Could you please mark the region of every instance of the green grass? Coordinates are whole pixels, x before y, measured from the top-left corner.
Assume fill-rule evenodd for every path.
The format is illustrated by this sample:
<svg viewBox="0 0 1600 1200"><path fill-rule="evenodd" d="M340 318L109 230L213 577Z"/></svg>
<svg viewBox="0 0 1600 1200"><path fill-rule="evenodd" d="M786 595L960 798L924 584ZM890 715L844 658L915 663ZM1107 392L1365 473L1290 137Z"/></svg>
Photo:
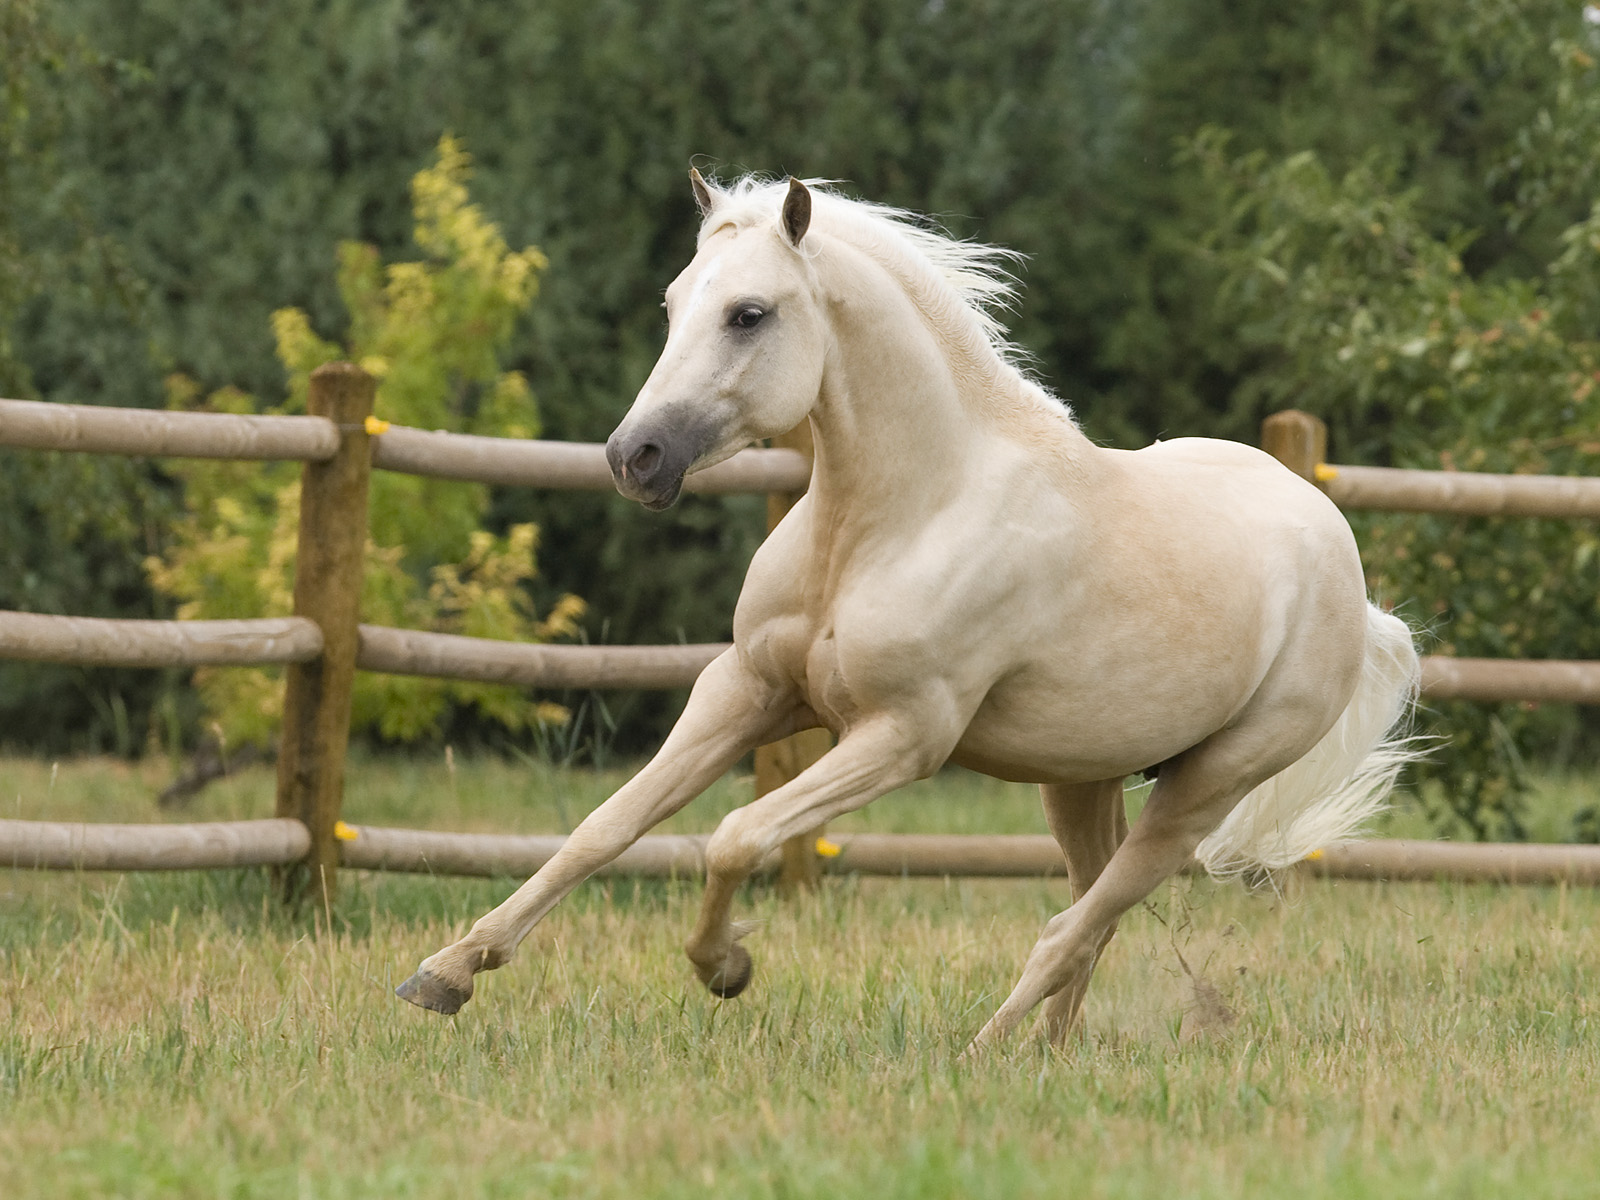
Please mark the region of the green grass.
<svg viewBox="0 0 1600 1200"><path fill-rule="evenodd" d="M751 940L757 978L743 998L718 1003L694 982L678 949L698 905L698 884L617 881L583 887L534 933L515 962L487 976L461 1016L444 1020L396 1002L391 985L505 895L513 883L346 874L334 909L285 913L261 872L124 876L52 875L0 871L0 1193L9 1196L1197 1197L1593 1196L1600 1103L1600 898L1590 891L1449 885L1306 884L1289 899L1184 879L1129 916L1095 980L1083 1043L1057 1054L1027 1037L971 1068L953 1058L1011 984L1041 924L1068 901L1060 882L829 881L817 894L793 900L753 887L740 907L764 923ZM567 827L616 781L544 768L359 760L351 766L348 814L352 821L537 832ZM64 819L154 820L157 768L45 764L1 760L0 814ZM853 822L857 828L1042 831L1031 792L955 775L889 799ZM216 786L189 815L203 819L270 812L271 775L258 770ZM733 777L676 823L702 830L748 789ZM1199 1003L1185 965L1219 993L1234 1021Z"/></svg>

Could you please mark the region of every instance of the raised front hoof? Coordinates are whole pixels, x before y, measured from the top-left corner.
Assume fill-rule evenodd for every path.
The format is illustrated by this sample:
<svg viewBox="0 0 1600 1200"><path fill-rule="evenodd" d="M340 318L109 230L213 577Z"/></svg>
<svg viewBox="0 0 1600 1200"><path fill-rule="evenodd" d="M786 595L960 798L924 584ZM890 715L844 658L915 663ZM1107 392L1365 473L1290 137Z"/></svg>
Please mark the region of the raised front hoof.
<svg viewBox="0 0 1600 1200"><path fill-rule="evenodd" d="M734 943L720 968L705 980L708 989L719 998L730 999L738 996L747 988L753 973L753 963L750 953L740 944Z"/></svg>
<svg viewBox="0 0 1600 1200"><path fill-rule="evenodd" d="M472 996L472 987L460 988L449 984L431 973L420 970L395 989L395 995L409 1003L428 1010L447 1015L455 1014Z"/></svg>

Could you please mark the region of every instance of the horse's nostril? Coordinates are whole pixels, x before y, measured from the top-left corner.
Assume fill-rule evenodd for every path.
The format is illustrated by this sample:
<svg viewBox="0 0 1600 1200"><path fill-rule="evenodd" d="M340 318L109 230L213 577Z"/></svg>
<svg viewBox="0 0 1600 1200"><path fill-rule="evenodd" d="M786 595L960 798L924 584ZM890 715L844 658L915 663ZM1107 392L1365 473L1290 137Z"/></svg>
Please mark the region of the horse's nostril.
<svg viewBox="0 0 1600 1200"><path fill-rule="evenodd" d="M648 476L660 462L662 455L660 447L651 443L646 443L637 449L627 462L631 472L639 476Z"/></svg>

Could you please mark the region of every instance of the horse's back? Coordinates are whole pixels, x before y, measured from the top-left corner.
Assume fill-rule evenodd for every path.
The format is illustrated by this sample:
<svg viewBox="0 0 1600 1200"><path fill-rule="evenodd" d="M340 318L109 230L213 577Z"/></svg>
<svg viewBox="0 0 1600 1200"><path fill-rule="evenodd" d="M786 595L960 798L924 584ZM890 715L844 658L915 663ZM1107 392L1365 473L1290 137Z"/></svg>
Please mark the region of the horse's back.
<svg viewBox="0 0 1600 1200"><path fill-rule="evenodd" d="M1192 535L1196 522L1186 519L1203 515L1278 545L1281 539L1322 544L1355 565L1355 544L1348 523L1331 500L1320 490L1259 449L1233 441L1194 437L1157 442L1137 451L1102 451L1118 464L1117 476L1125 485L1116 502L1137 510L1141 522L1158 515L1156 526Z"/></svg>
<svg viewBox="0 0 1600 1200"><path fill-rule="evenodd" d="M1158 441L1139 450L1110 453L1125 456L1137 472L1159 475L1200 476L1216 481L1218 472L1225 474L1237 473L1274 492L1299 492L1306 483L1263 450L1231 440L1200 437L1186 437L1164 441Z"/></svg>

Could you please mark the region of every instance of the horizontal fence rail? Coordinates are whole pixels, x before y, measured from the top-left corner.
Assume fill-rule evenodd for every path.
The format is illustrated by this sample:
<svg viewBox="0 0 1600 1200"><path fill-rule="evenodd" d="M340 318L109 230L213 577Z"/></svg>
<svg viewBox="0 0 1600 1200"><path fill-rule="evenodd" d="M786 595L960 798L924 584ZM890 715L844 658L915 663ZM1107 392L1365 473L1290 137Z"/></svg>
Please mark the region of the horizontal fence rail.
<svg viewBox="0 0 1600 1200"><path fill-rule="evenodd" d="M732 644L721 643L651 646L580 646L508 642L439 633L361 624L356 664L362 670L544 689L672 689L690 687L702 670ZM0 658L86 665L157 668L214 665L268 665L308 662L322 653L323 637L316 623L299 617L203 621L172 621L89 618L0 611ZM1600 704L1600 662L1479 659L1432 656L1423 658L1422 690L1424 697L1489 702L1522 701Z"/></svg>
<svg viewBox="0 0 1600 1200"><path fill-rule="evenodd" d="M0 399L0 446L28 449L216 459L327 461L339 450L339 429L326 417L185 412ZM611 491L614 485L602 444L490 437L385 425L372 441L372 465L379 469L436 478L548 489ZM809 482L810 460L795 450L750 448L684 479L686 493L719 494L803 491Z"/></svg>
<svg viewBox="0 0 1600 1200"><path fill-rule="evenodd" d="M210 665L260 665L308 662L323 651L323 634L315 622L299 617L228 620L194 620L176 621L92 618L0 611L0 658L102 666L139 667L188 667Z"/></svg>
<svg viewBox="0 0 1600 1200"><path fill-rule="evenodd" d="M1600 662L1582 661L1488 659L1430 656L1422 658L1422 692L1425 697L1438 700L1457 699L1487 702L1519 701L1600 704Z"/></svg>
<svg viewBox="0 0 1600 1200"><path fill-rule="evenodd" d="M1600 845L1588 845L1460 843L1401 839L1375 839L1334 844L1301 865L1301 869L1316 877L1368 880L1425 881L1439 879L1512 884L1600 886Z"/></svg>
<svg viewBox="0 0 1600 1200"><path fill-rule="evenodd" d="M363 869L456 876L525 877L534 874L559 851L566 839L559 835L506 835L425 831L350 825L341 847L341 866ZM604 876L693 877L704 873L704 852L709 835L652 835L641 838L595 874Z"/></svg>
<svg viewBox="0 0 1600 1200"><path fill-rule="evenodd" d="M1463 516L1513 516L1579 519L1600 517L1600 478L1493 474L1320 464L1315 479L1341 509L1444 514Z"/></svg>
<svg viewBox="0 0 1600 1200"><path fill-rule="evenodd" d="M173 825L149 824L86 824L0 819L0 866L35 869L134 871L179 870L288 865L304 859L312 843L306 826L296 819L269 819Z"/></svg>
<svg viewBox="0 0 1600 1200"><path fill-rule="evenodd" d="M839 853L826 862L830 873L901 877L963 876L1003 878L1065 876L1067 864L1055 840L1047 835L905 835L861 833L829 835ZM559 851L566 839L559 835L490 835L350 826L341 847L343 867L448 875L521 876L534 874ZM600 873L654 877L693 877L705 874L705 849L711 835L651 835L641 838ZM774 850L757 874L774 874L781 865L781 854Z"/></svg>
<svg viewBox="0 0 1600 1200"><path fill-rule="evenodd" d="M705 666L730 646L726 644L694 644L670 646L575 646L502 642L464 636L362 625L356 665L363 670L540 688L596 688L669 689L691 686Z"/></svg>
<svg viewBox="0 0 1600 1200"><path fill-rule="evenodd" d="M372 461L374 468L422 476L500 485L569 490L613 491L614 482L601 444L501 438L390 426L373 440ZM685 492L715 494L805 490L810 476L810 460L794 450L750 448L684 479Z"/></svg>
<svg viewBox="0 0 1600 1200"><path fill-rule="evenodd" d="M338 450L339 434L332 421L315 416L251 415L132 409L0 399L0 447L148 456L175 456L213 459L326 461Z"/></svg>
<svg viewBox="0 0 1600 1200"><path fill-rule="evenodd" d="M304 857L311 843L308 830L298 820L278 819L175 825L100 825L0 819L0 864L22 869L137 871L181 870L292 864ZM1502 884L1600 886L1600 846L1457 843L1393 839L1336 843L1299 865L1298 871L1319 878L1408 881L1448 880ZM886 877L952 877L1029 878L1065 876L1066 865L1057 843L1047 835L907 835L858 833L832 835L838 854L825 860L825 873ZM525 877L534 874L560 850L566 839L558 835L505 835L344 826L340 846L341 867L448 876ZM688 878L703 875L708 835L646 835L597 873L602 876ZM776 851L762 864L761 875L777 872L782 856Z"/></svg>

